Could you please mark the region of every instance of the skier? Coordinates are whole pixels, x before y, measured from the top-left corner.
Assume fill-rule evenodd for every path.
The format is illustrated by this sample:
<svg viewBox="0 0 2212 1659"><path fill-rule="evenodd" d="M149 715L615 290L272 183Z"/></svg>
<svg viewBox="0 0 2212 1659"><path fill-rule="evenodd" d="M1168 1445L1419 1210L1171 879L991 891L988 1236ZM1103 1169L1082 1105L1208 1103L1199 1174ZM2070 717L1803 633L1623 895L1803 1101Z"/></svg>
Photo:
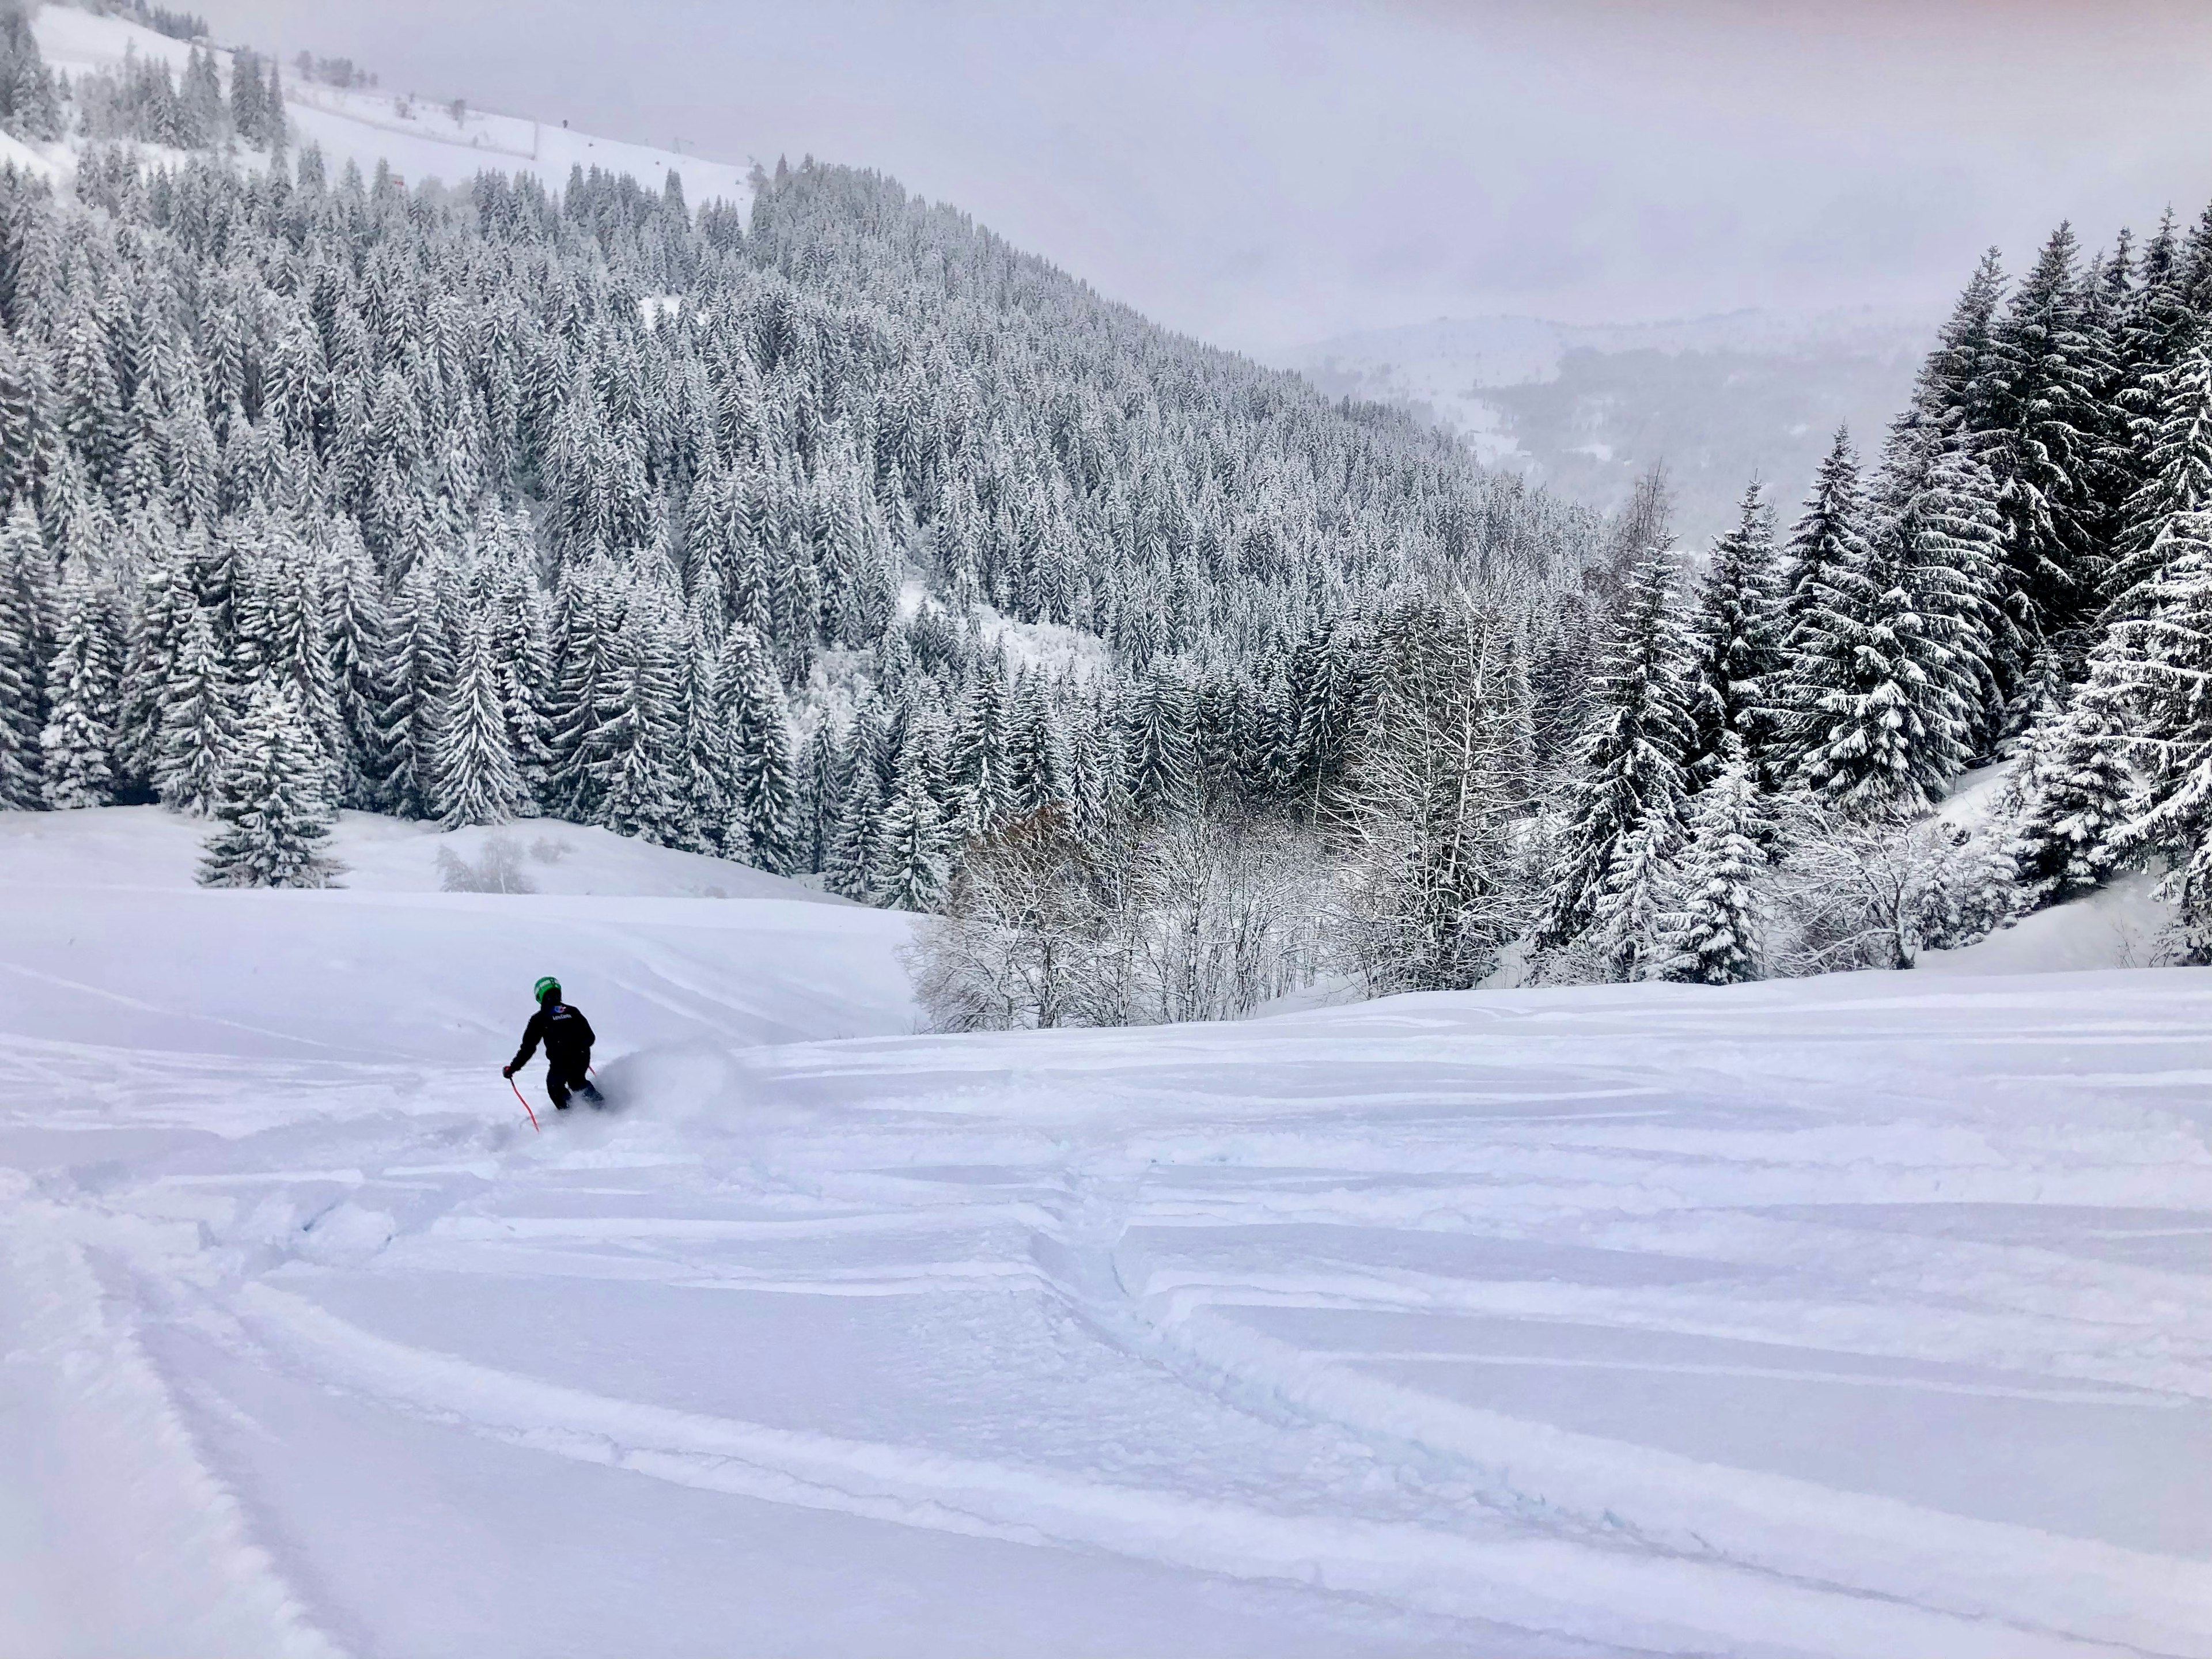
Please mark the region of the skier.
<svg viewBox="0 0 2212 1659"><path fill-rule="evenodd" d="M580 1091L595 1108L604 1106L604 1098L589 1078L590 1056L595 1034L581 1012L561 1000L562 988L556 980L548 975L537 981L533 988L540 1006L527 1024L518 1054L501 1071L507 1079L528 1062L542 1039L548 1058L547 1091L556 1110L568 1110L571 1091Z"/></svg>

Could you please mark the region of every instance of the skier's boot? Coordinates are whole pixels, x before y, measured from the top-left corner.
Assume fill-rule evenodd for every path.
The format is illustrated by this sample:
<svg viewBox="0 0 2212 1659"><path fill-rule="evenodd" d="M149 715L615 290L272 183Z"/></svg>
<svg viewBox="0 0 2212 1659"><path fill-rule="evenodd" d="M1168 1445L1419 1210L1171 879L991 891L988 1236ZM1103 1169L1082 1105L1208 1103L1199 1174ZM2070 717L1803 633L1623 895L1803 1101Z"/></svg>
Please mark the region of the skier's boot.
<svg viewBox="0 0 2212 1659"><path fill-rule="evenodd" d="M587 1080L581 1086L581 1092L594 1109L604 1109L606 1103L605 1098L594 1084Z"/></svg>

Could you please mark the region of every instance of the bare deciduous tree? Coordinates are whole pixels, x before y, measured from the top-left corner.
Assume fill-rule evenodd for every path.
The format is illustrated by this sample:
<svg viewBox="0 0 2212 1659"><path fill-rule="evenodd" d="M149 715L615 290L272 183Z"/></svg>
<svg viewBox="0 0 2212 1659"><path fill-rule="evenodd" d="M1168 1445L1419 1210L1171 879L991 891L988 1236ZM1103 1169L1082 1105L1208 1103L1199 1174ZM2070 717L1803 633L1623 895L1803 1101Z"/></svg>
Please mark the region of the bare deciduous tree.
<svg viewBox="0 0 2212 1659"><path fill-rule="evenodd" d="M1079 837L1061 810L1037 811L971 845L939 914L921 923L905 956L918 997L933 1027L948 1030L1142 1024L1234 1018L1312 979L1317 951L1315 860L1287 826L1230 805L1152 824L1127 821L1108 836Z"/></svg>
<svg viewBox="0 0 2212 1659"><path fill-rule="evenodd" d="M1778 876L1790 935L1776 960L1784 974L1807 975L1863 968L1911 968L1924 949L1956 947L1984 936L2011 918L2013 900L2008 867L1983 838L1934 818L1909 823L1857 817L1803 802L1786 817L1789 851Z"/></svg>
<svg viewBox="0 0 2212 1659"><path fill-rule="evenodd" d="M1531 916L1531 888L1519 849L1527 843L1530 725L1527 677L1512 635L1495 613L1461 598L1402 605L1379 631L1386 669L1374 677L1370 707L1331 823L1344 865L1342 940L1352 966L1372 992L1468 988L1486 977Z"/></svg>

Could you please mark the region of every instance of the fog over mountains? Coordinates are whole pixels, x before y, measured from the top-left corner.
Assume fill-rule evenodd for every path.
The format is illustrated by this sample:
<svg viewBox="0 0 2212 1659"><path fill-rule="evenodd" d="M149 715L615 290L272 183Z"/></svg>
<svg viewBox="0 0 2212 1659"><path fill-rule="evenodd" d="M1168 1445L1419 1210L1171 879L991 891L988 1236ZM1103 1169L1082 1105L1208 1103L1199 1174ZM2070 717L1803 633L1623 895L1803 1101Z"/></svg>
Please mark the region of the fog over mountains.
<svg viewBox="0 0 2212 1659"><path fill-rule="evenodd" d="M1575 325L1523 316L1455 318L1343 334L1279 355L1325 392L1391 404L1465 437L1485 463L1516 471L1576 500L1609 512L1625 504L1638 477L1656 462L1666 465L1684 540L1700 547L1729 526L1743 484L1755 476L1786 501L1801 495L1839 423L1870 440L1903 403L1939 319L1935 311L1895 305L1810 312L1760 308L1665 322Z"/></svg>

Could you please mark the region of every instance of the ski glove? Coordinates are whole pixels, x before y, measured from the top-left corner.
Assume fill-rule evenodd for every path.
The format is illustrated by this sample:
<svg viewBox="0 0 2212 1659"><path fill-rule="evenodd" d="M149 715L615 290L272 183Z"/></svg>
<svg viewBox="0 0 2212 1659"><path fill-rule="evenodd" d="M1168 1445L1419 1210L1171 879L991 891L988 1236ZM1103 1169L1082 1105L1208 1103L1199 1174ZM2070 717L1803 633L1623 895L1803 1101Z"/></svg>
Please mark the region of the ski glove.
<svg viewBox="0 0 2212 1659"><path fill-rule="evenodd" d="M510 1065L502 1066L501 1070L502 1077L506 1079L512 1079L514 1067Z"/></svg>

